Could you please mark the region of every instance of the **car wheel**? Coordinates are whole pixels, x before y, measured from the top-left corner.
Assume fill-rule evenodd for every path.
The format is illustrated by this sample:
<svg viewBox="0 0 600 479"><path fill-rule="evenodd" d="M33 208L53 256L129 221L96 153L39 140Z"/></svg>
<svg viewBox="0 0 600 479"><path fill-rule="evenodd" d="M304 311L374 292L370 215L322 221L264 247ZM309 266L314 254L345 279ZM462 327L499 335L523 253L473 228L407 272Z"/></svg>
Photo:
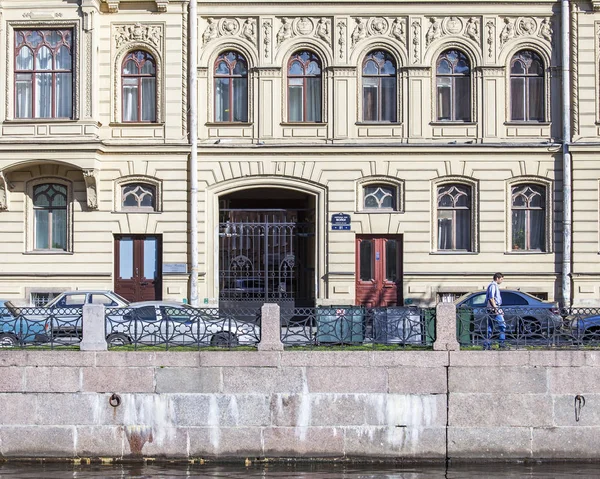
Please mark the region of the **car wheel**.
<svg viewBox="0 0 600 479"><path fill-rule="evenodd" d="M17 346L19 342L17 338L14 335L10 334L1 334L0 337L0 348L6 348L13 347Z"/></svg>
<svg viewBox="0 0 600 479"><path fill-rule="evenodd" d="M593 327L586 329L583 333L582 340L585 342L598 342L600 339L600 328L598 327Z"/></svg>
<svg viewBox="0 0 600 479"><path fill-rule="evenodd" d="M234 346L238 345L239 342L237 337L231 333L227 332L219 332L214 335L211 339L211 345L216 346L225 347Z"/></svg>
<svg viewBox="0 0 600 479"><path fill-rule="evenodd" d="M115 346L122 346L127 345L131 343L130 339L124 334L120 333L114 333L116 334L112 334L107 337L107 342L108 346L114 347Z"/></svg>

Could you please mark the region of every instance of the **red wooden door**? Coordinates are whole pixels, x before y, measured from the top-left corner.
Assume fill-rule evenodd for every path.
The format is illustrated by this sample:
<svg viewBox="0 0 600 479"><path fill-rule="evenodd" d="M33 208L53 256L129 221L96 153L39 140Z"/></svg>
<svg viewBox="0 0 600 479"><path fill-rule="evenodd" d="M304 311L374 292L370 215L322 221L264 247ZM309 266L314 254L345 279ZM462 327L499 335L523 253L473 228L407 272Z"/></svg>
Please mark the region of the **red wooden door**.
<svg viewBox="0 0 600 479"><path fill-rule="evenodd" d="M370 307L403 306L402 269L402 235L375 236L371 235L358 235L356 241L356 304Z"/></svg>
<svg viewBox="0 0 600 479"><path fill-rule="evenodd" d="M115 292L132 302L137 301L158 300L162 299L162 285L161 270L162 244L160 236L131 236L115 236Z"/></svg>

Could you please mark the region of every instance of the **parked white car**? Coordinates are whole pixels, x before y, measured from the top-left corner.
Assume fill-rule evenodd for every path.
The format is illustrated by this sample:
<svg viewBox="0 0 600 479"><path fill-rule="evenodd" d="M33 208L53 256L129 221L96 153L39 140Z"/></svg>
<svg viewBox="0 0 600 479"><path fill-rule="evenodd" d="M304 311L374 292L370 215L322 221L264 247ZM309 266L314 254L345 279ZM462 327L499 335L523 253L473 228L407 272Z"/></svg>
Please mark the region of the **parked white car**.
<svg viewBox="0 0 600 479"><path fill-rule="evenodd" d="M147 301L128 304L126 308L107 308L106 321L107 342L112 346L135 343L141 345L159 345L166 344L177 346L211 345L216 346L236 346L240 344L254 345L259 341L260 329L256 324L239 320L230 316L212 314L208 311L182 303L161 301Z"/></svg>

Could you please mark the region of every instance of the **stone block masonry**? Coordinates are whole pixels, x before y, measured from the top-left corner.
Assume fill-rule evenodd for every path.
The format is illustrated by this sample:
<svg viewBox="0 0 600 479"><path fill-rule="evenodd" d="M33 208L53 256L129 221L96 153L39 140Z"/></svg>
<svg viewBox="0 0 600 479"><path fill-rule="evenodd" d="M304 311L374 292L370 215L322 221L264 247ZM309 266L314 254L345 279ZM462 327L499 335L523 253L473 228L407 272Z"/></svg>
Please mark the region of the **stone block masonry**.
<svg viewBox="0 0 600 479"><path fill-rule="evenodd" d="M244 457L361 458L426 460L463 459L597 459L600 430L600 392L597 379L600 351L375 351L137 352L133 353L33 351L0 351L0 457L7 459L25 457L67 458L86 457L140 458L145 457L226 459ZM576 394L587 398L577 422L573 407ZM120 405L114 408L109 401L112 394L120 395Z"/></svg>

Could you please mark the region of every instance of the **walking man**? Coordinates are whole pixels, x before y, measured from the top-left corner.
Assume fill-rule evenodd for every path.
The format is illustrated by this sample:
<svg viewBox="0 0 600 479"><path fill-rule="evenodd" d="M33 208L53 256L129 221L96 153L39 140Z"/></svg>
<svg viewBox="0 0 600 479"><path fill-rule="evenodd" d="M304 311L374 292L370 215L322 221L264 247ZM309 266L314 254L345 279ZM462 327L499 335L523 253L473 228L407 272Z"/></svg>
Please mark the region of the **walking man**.
<svg viewBox="0 0 600 479"><path fill-rule="evenodd" d="M486 295L486 305L488 314L487 329L487 336L484 342L484 349L491 349L491 339L494 323L496 326L499 333L498 338L500 347L504 347L506 326L502 310L500 308L502 301L499 286L503 281L504 277L502 273L495 273L493 277L493 281L488 285Z"/></svg>

